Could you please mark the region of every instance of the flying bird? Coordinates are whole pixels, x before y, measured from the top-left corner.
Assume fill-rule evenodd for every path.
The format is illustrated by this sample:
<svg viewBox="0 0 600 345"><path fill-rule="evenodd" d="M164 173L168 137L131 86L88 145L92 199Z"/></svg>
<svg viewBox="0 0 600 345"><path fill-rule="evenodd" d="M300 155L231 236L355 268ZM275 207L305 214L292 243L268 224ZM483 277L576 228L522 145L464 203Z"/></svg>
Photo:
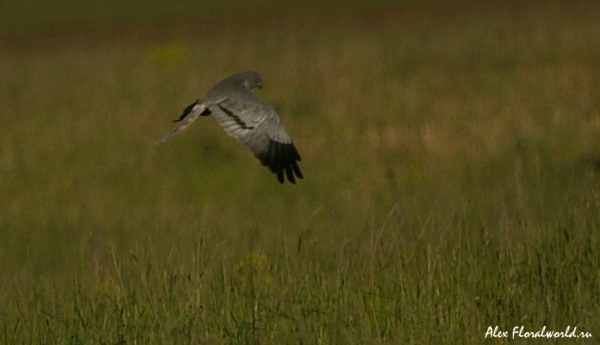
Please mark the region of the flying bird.
<svg viewBox="0 0 600 345"><path fill-rule="evenodd" d="M200 98L185 108L183 112L175 122L180 122L172 131L156 141L156 145L162 144L186 128L200 116L213 115L225 131L253 152L254 156L273 173L277 175L278 182L284 183L284 173L290 183L295 184L295 178L304 178L297 163L301 158L291 139L280 123L280 119L274 109L253 93L251 89L255 87L262 88L262 79L257 72L249 71L233 75L221 81L214 86Z"/></svg>

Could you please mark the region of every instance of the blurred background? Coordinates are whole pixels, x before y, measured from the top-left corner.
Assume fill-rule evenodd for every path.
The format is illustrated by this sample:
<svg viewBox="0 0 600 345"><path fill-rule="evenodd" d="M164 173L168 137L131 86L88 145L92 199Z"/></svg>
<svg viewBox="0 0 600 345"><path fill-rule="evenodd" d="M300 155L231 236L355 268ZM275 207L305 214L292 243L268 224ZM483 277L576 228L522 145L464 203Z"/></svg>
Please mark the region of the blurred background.
<svg viewBox="0 0 600 345"><path fill-rule="evenodd" d="M133 342L224 343L394 343L481 342L489 325L564 328L567 324L591 332L598 329L600 185L600 5L593 1L361 1L286 1L266 0L147 2L5 1L0 2L0 299L4 342L129 343ZM153 142L171 129L183 109L224 77L245 70L257 70L264 79L258 96L275 107L302 157L303 181L281 185L248 151L224 133L213 118L202 118L169 142L156 148Z"/></svg>

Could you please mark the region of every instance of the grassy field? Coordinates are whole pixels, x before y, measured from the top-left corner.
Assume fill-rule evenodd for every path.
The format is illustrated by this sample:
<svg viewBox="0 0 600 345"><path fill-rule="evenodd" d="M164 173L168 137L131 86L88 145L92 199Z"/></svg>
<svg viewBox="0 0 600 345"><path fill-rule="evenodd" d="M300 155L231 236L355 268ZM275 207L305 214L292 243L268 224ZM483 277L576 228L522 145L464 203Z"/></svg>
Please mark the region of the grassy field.
<svg viewBox="0 0 600 345"><path fill-rule="evenodd" d="M597 343L600 331L600 3L592 2L507 2L492 5L477 1L365 6L354 7L281 5L263 16L264 5L218 8L177 22L177 11L136 14L114 8L91 18L56 9L45 17L37 13L28 21L19 21L5 11L0 50L0 344L406 344L530 343L533 339L512 336L513 326L524 326L526 331L577 329L593 337L538 340L537 344ZM256 93L275 107L302 156L303 181L283 185L210 118L203 118L167 144L155 148L154 141L170 130L183 108L224 76L250 68L262 73L264 88ZM508 338L485 338L490 325L509 332Z"/></svg>

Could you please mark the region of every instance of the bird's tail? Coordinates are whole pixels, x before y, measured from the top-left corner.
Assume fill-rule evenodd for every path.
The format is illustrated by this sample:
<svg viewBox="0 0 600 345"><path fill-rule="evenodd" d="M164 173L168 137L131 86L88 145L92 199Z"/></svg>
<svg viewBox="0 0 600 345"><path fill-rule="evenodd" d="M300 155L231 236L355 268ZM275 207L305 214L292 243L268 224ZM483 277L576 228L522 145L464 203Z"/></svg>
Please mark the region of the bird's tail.
<svg viewBox="0 0 600 345"><path fill-rule="evenodd" d="M157 146L167 141L180 132L186 128L203 113L206 108L203 104L197 101L186 108L183 113L178 120L174 121L176 122L181 121L172 131L165 135L155 142Z"/></svg>

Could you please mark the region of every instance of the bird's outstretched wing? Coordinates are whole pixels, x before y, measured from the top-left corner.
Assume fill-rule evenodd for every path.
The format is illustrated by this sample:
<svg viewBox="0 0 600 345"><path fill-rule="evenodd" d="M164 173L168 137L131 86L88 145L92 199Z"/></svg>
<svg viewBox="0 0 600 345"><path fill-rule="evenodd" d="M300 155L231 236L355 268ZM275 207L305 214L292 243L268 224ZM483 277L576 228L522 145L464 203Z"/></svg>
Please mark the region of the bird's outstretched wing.
<svg viewBox="0 0 600 345"><path fill-rule="evenodd" d="M263 165L268 167L271 172L276 174L280 183L285 182L284 174L291 183L295 185L295 178L304 178L297 163L302 159L289 136L281 125L278 115L272 107L261 100L250 90L246 88L240 88L216 102L205 102L206 107L227 133L241 142L254 153L255 157L260 160Z"/></svg>
<svg viewBox="0 0 600 345"><path fill-rule="evenodd" d="M168 140L190 125L199 116L213 114L220 124L229 135L237 139L250 149L263 165L268 167L271 172L276 174L280 183L284 182L286 177L294 185L297 178L303 178L297 162L301 161L300 156L292 141L280 123L279 117L273 108L258 98L250 89L261 85L261 79L259 73L248 71L233 75L216 84L200 99L186 107L182 114L176 122L181 121L171 132L159 139L156 143L156 146Z"/></svg>
<svg viewBox="0 0 600 345"><path fill-rule="evenodd" d="M173 130L155 142L156 145L159 145L167 141L180 132L186 128L195 120L201 115L208 114L205 106L198 100L185 108L181 116L173 122L180 122Z"/></svg>

